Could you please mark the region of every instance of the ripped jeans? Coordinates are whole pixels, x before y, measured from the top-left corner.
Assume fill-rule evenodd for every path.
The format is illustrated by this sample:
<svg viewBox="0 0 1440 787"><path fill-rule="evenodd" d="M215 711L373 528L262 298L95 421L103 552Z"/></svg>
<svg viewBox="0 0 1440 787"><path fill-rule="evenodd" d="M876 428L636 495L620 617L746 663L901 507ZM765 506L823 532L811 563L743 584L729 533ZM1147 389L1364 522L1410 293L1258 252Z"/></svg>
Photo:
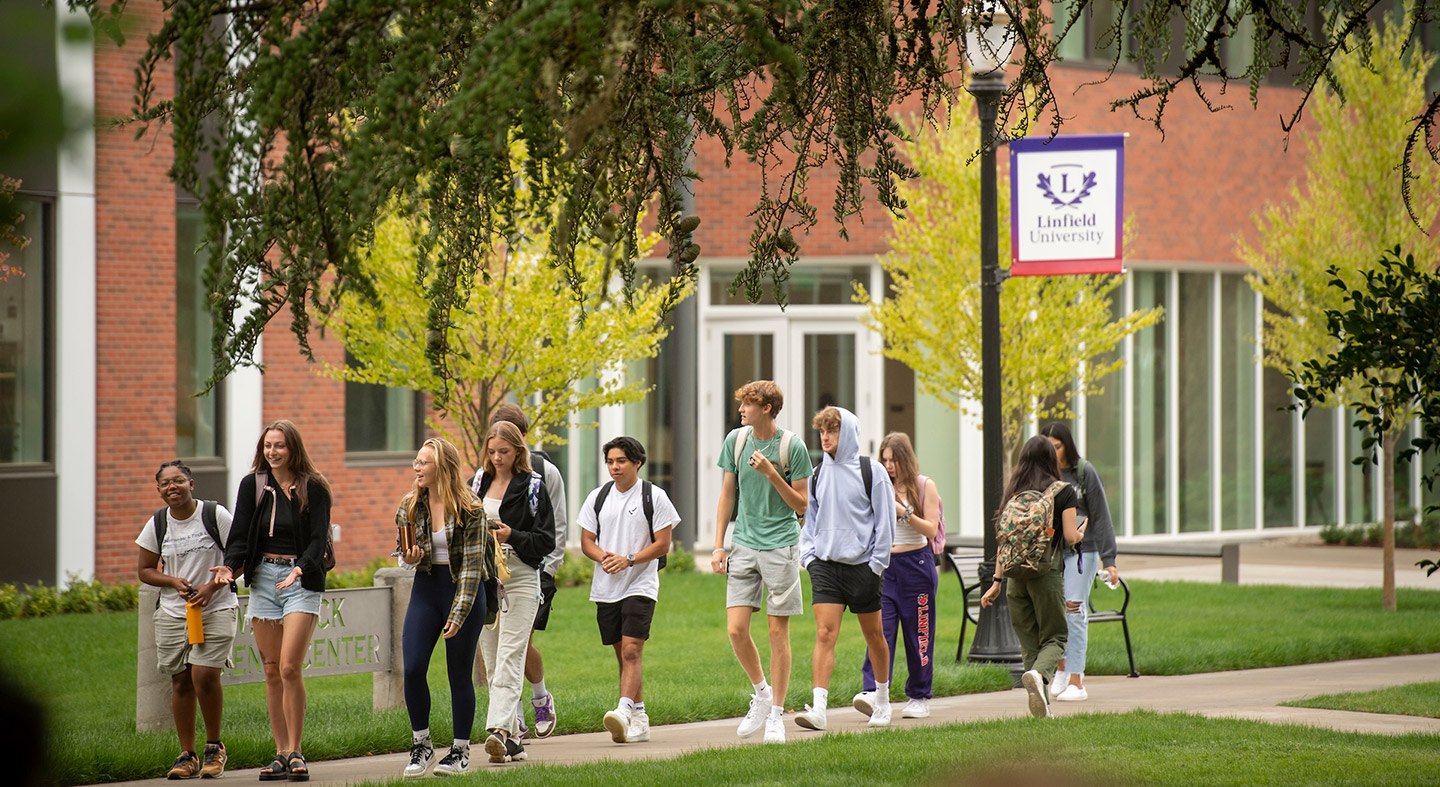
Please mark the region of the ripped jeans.
<svg viewBox="0 0 1440 787"><path fill-rule="evenodd" d="M1066 673L1085 673L1088 632L1088 604L1094 578L1100 569L1100 560L1098 552L1073 553L1067 550L1064 567L1064 596L1066 603L1066 619L1068 630L1067 646L1064 655ZM1080 605L1077 612L1070 612L1070 608L1076 601Z"/></svg>

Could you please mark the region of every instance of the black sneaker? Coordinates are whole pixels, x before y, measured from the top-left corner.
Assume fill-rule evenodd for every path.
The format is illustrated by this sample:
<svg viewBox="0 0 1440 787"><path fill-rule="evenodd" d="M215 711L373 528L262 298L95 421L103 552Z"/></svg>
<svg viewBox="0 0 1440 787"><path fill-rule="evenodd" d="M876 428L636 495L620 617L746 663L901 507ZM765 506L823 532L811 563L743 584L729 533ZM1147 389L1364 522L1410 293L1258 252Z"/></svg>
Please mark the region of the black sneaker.
<svg viewBox="0 0 1440 787"><path fill-rule="evenodd" d="M402 775L406 778L419 778L424 776L435 756L434 748L430 738L427 736L421 740L414 742L410 751L410 762L405 768Z"/></svg>
<svg viewBox="0 0 1440 787"><path fill-rule="evenodd" d="M512 737L505 741L507 758L513 762L527 759L527 755L523 746L519 741Z"/></svg>
<svg viewBox="0 0 1440 787"><path fill-rule="evenodd" d="M435 767L434 774L438 776L448 776L461 775L467 772L469 760L469 746L452 746L448 753L440 761Z"/></svg>

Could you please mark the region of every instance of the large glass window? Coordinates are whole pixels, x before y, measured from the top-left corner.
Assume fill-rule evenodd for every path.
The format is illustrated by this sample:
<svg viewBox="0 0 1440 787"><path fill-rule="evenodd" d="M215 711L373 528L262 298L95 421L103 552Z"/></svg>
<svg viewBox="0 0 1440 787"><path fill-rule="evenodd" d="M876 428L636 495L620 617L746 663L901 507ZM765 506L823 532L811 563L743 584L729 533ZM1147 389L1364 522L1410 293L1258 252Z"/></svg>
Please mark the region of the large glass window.
<svg viewBox="0 0 1440 787"><path fill-rule="evenodd" d="M1255 442L1256 436L1255 391L1256 379L1255 356L1255 296L1242 275L1221 274L1221 323L1220 337L1221 389L1219 433L1221 442L1220 481L1221 502L1220 523L1222 529L1251 529L1255 527Z"/></svg>
<svg viewBox="0 0 1440 787"><path fill-rule="evenodd" d="M646 450L647 458L644 473L646 479L667 489L673 489L674 459L674 419L672 415L672 366L670 361L676 351L673 332L662 339L657 356L639 359L630 365L627 378L651 389L642 400L625 407L626 433L640 441Z"/></svg>
<svg viewBox="0 0 1440 787"><path fill-rule="evenodd" d="M1347 409L1345 429L1347 465L1343 468L1346 486L1346 523L1371 523L1379 519L1375 498L1376 478L1380 466L1370 460L1370 456L1362 447L1366 432L1354 424L1358 414ZM1350 461L1358 458L1366 460L1359 464Z"/></svg>
<svg viewBox="0 0 1440 787"><path fill-rule="evenodd" d="M12 272L0 275L0 464L34 463L47 461L47 410L50 404L49 370L47 366L47 352L50 339L50 304L47 296L50 241L49 204L20 198L13 203L24 218L16 230L31 241L22 251L6 245Z"/></svg>
<svg viewBox="0 0 1440 787"><path fill-rule="evenodd" d="M1265 527L1292 527L1296 525L1295 496L1296 439L1295 412L1288 409L1293 401L1290 381L1278 370L1266 366L1263 372L1263 397L1262 412L1263 434L1263 514Z"/></svg>
<svg viewBox="0 0 1440 787"><path fill-rule="evenodd" d="M1167 473L1173 449L1167 433L1168 400L1166 330L1163 322L1133 335L1133 428L1134 484L1133 488L1134 534L1168 533ZM1168 296L1168 272L1139 271L1133 274L1134 306L1138 309L1166 306L1165 321L1175 318Z"/></svg>
<svg viewBox="0 0 1440 787"><path fill-rule="evenodd" d="M1306 525L1321 525L1338 523L1339 519L1337 509L1337 453L1336 414L1334 408L1313 408L1304 417L1305 439L1305 475Z"/></svg>
<svg viewBox="0 0 1440 787"><path fill-rule="evenodd" d="M197 205L181 203L176 209L176 455L184 457L215 457L220 455L221 412L219 386L201 396L195 396L212 373L213 361L211 344L212 326L203 274L209 261L209 251L202 246L202 217Z"/></svg>
<svg viewBox="0 0 1440 787"><path fill-rule="evenodd" d="M1124 369L1120 368L1100 381L1101 391L1086 397L1085 406L1086 423L1084 448L1077 448L1086 460L1093 465L1104 485L1112 522L1117 535L1124 535L1124 486L1126 479L1123 471L1124 401ZM1124 311L1123 285L1110 293L1112 319L1121 319ZM1118 346L1114 351L1094 357L1092 364L1107 365L1121 359L1123 347ZM1160 333L1158 329L1150 328L1145 333Z"/></svg>
<svg viewBox="0 0 1440 787"><path fill-rule="evenodd" d="M423 399L419 393L407 389L346 381L345 386L345 424L347 453L412 453L422 441L423 417ZM355 359L347 353L347 363L355 363Z"/></svg>
<svg viewBox="0 0 1440 787"><path fill-rule="evenodd" d="M828 406L843 407L854 412L859 410L856 399L855 350L856 336L852 333L829 334L825 333L806 333L803 338L805 379L803 397L799 412L808 428L814 413ZM809 429L806 439L813 465L818 466L822 459L819 430ZM877 449L861 444L861 454L874 455Z"/></svg>
<svg viewBox="0 0 1440 787"><path fill-rule="evenodd" d="M1180 273L1179 278L1179 301L1173 306L1178 322L1178 417L1179 429L1177 455L1179 482L1179 527L1181 532L1197 532L1211 530L1212 385L1213 379L1211 336L1214 276L1210 273Z"/></svg>
<svg viewBox="0 0 1440 787"><path fill-rule="evenodd" d="M856 282L869 288L870 265L855 265L851 266L794 266L789 269L790 279L785 285L790 305L851 305ZM734 269L712 268L710 272L710 305L749 305L744 292L729 293L728 289L738 271ZM776 303L774 287L768 278L762 284L762 295L760 303Z"/></svg>

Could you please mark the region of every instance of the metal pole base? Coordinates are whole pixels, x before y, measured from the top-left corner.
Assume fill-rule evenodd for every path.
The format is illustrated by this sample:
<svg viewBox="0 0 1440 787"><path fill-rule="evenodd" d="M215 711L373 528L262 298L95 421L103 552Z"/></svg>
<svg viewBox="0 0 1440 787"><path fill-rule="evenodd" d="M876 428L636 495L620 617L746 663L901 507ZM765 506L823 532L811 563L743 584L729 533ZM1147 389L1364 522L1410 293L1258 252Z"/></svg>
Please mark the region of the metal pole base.
<svg viewBox="0 0 1440 787"><path fill-rule="evenodd" d="M967 658L973 663L996 664L1008 668L1011 674L1013 685L1018 687L1023 669L1023 660L1018 639L1011 624L1006 593L1002 585L1002 591L995 603L981 610L976 634ZM994 577L994 563L982 563L980 569L982 578ZM988 590L988 582L981 591Z"/></svg>

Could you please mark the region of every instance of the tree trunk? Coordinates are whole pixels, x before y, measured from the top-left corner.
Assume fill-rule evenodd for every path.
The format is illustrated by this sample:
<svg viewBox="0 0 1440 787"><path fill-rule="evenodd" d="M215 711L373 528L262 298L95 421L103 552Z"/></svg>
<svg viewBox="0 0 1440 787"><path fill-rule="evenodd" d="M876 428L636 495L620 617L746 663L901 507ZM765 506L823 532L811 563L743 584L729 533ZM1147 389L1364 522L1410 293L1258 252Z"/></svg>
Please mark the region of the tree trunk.
<svg viewBox="0 0 1440 787"><path fill-rule="evenodd" d="M1382 581L1382 610L1396 610L1394 512L1395 503L1394 474L1395 452L1398 429L1392 429L1382 437L1383 531L1382 544L1383 558Z"/></svg>

